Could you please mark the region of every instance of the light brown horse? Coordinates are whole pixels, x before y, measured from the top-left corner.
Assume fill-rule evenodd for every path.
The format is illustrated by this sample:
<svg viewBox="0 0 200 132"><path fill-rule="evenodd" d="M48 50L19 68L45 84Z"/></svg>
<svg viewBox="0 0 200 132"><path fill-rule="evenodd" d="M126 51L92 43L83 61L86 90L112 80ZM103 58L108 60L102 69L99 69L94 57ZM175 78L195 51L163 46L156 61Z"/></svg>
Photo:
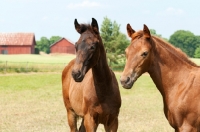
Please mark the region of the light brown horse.
<svg viewBox="0 0 200 132"><path fill-rule="evenodd" d="M176 132L200 132L200 68L195 64L191 61L188 58L181 50L176 48L170 44L157 37L151 35L149 29L145 24L143 30L135 32L129 24L127 24L127 31L128 35L131 39L131 44L127 47L126 51L126 64L120 80L123 87L127 89L131 88L136 80L144 73L147 72L149 73L157 88L160 92L163 98L164 106L164 111L165 115L168 120L170 125L174 128Z"/></svg>
<svg viewBox="0 0 200 132"><path fill-rule="evenodd" d="M66 107L67 111L68 123L70 127L71 132L77 132L77 117L81 117L83 118L81 126L79 129L79 131L95 132L99 124L103 124L106 132L116 132L118 128L118 115L120 110L121 104L121 98L117 81L115 75L108 65L107 62L105 50L100 35L97 21L93 17L91 25L87 24L79 24L75 18L75 28L80 35L79 40L75 43L76 53L76 58L68 64L63 71L62 76L62 84L64 103Z"/></svg>

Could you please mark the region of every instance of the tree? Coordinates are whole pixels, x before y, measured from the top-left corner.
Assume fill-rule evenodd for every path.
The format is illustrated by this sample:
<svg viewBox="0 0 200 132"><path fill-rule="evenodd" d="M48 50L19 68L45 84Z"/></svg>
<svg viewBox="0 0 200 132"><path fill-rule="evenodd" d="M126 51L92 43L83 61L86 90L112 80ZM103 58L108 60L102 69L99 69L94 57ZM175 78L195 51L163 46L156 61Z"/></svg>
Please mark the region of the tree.
<svg viewBox="0 0 200 132"><path fill-rule="evenodd" d="M120 25L118 25L116 21L112 22L109 18L105 17L102 23L100 31L101 31L101 34L102 40L104 44L105 48L107 52L107 56L109 63L110 67L111 66L115 64L115 65L119 65L120 63L124 63L123 60L125 61L124 55L124 51L126 48L130 43L130 42L126 36L126 35L120 32Z"/></svg>
<svg viewBox="0 0 200 132"><path fill-rule="evenodd" d="M56 42L62 38L59 36L53 36L49 39L45 37L40 37L42 38L38 41L36 41L36 49L39 49L37 50L42 51L46 53L50 53L50 45Z"/></svg>
<svg viewBox="0 0 200 132"><path fill-rule="evenodd" d="M36 41L36 46L39 50L40 51L44 51L42 52L49 53L50 51L50 47L49 49L50 43L50 41L45 37L40 37L42 38L38 41Z"/></svg>
<svg viewBox="0 0 200 132"><path fill-rule="evenodd" d="M62 38L63 37L57 36L52 36L49 40L51 45L52 44L53 44Z"/></svg>
<svg viewBox="0 0 200 132"><path fill-rule="evenodd" d="M196 48L194 56L196 58L200 58L200 47Z"/></svg>
<svg viewBox="0 0 200 132"><path fill-rule="evenodd" d="M196 58L200 58L200 36L196 36L198 42L197 47L195 51L194 56Z"/></svg>
<svg viewBox="0 0 200 132"><path fill-rule="evenodd" d="M169 42L175 46L179 48L184 52L190 57L194 57L194 54L198 44L199 43L197 37L192 33L189 31L180 30L176 31L173 35L170 36Z"/></svg>
<svg viewBox="0 0 200 132"><path fill-rule="evenodd" d="M105 16L103 23L102 21L101 30L101 36L105 47L108 53L109 52L116 53L116 52L120 53L124 53L125 48L130 44L130 42L126 36L126 35L120 32L120 25L119 25L115 22L117 21L111 22L111 20L106 17Z"/></svg>

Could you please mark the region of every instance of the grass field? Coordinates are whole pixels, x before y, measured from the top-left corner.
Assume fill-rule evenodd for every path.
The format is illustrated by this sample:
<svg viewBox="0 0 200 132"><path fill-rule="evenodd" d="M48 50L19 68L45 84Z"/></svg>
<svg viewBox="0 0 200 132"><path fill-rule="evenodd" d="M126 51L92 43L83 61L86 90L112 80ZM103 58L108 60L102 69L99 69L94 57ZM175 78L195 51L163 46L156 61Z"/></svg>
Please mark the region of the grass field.
<svg viewBox="0 0 200 132"><path fill-rule="evenodd" d="M5 74L0 76L0 98L1 102L0 111L0 131L3 132L69 132L69 128L67 123L66 112L63 102L62 98L61 87L61 73L33 73L25 74L27 73L19 74ZM148 74L144 74L138 80L135 84L131 90L123 89L119 84L122 98L122 105L119 117L119 132L171 132L173 131L165 118L163 111L163 106L162 99L160 94L151 80ZM98 131L99 132L104 132L103 127L104 126L100 125ZM116 73L118 79L120 74L121 73Z"/></svg>
<svg viewBox="0 0 200 132"><path fill-rule="evenodd" d="M0 73L11 73L18 72L16 73L27 72L61 72L65 65L69 63L68 62L74 58L75 58L75 55L68 54L66 55L62 55L56 54L50 55L44 54L42 55L0 55Z"/></svg>
<svg viewBox="0 0 200 132"><path fill-rule="evenodd" d="M75 58L75 55L68 54L66 55L62 55L56 54L50 55L46 54L42 55L24 54L14 55L4 55L0 54L0 61L17 62L28 62L43 63L67 63L74 58Z"/></svg>
<svg viewBox="0 0 200 132"><path fill-rule="evenodd" d="M67 123L66 112L63 102L61 90L61 72L65 65L62 65L61 69L54 73L22 73L18 74L14 73L10 74L0 74L0 131L3 132L68 132L69 128ZM163 110L163 105L162 98L152 81L148 74L144 74L139 78L135 84L132 89L128 90L122 88L119 83L122 99L122 105L119 117L119 132L173 132L173 130L168 123L164 115ZM64 56L56 55L0 55L0 62L26 62L45 63L49 63L52 67L52 63L67 63L75 57L74 55L66 55ZM101 124L98 129L98 132L104 132L103 127ZM200 65L200 59L193 59L191 60ZM116 72L117 77L119 81L120 72Z"/></svg>

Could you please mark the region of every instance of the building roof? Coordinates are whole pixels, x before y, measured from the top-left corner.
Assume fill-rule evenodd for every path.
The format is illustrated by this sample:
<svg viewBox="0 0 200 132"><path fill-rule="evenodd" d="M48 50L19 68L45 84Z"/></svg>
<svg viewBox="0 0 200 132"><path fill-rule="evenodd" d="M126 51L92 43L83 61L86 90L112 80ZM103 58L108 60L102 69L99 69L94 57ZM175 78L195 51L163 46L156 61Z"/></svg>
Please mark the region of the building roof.
<svg viewBox="0 0 200 132"><path fill-rule="evenodd" d="M35 37L34 33L0 33L0 45L32 45L33 41L35 41Z"/></svg>
<svg viewBox="0 0 200 132"><path fill-rule="evenodd" d="M59 42L64 39L65 40L72 44L73 45L75 44L71 41L63 37L64 38L62 38L49 46L51 47Z"/></svg>

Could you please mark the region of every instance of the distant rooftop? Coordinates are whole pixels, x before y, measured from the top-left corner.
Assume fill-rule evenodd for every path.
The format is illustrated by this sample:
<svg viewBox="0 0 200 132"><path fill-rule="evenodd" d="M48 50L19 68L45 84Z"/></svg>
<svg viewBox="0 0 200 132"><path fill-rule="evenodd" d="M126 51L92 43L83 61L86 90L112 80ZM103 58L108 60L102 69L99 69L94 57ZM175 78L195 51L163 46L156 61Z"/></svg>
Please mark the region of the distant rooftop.
<svg viewBox="0 0 200 132"><path fill-rule="evenodd" d="M0 45L32 45L33 41L35 38L35 37L34 33L0 33Z"/></svg>

